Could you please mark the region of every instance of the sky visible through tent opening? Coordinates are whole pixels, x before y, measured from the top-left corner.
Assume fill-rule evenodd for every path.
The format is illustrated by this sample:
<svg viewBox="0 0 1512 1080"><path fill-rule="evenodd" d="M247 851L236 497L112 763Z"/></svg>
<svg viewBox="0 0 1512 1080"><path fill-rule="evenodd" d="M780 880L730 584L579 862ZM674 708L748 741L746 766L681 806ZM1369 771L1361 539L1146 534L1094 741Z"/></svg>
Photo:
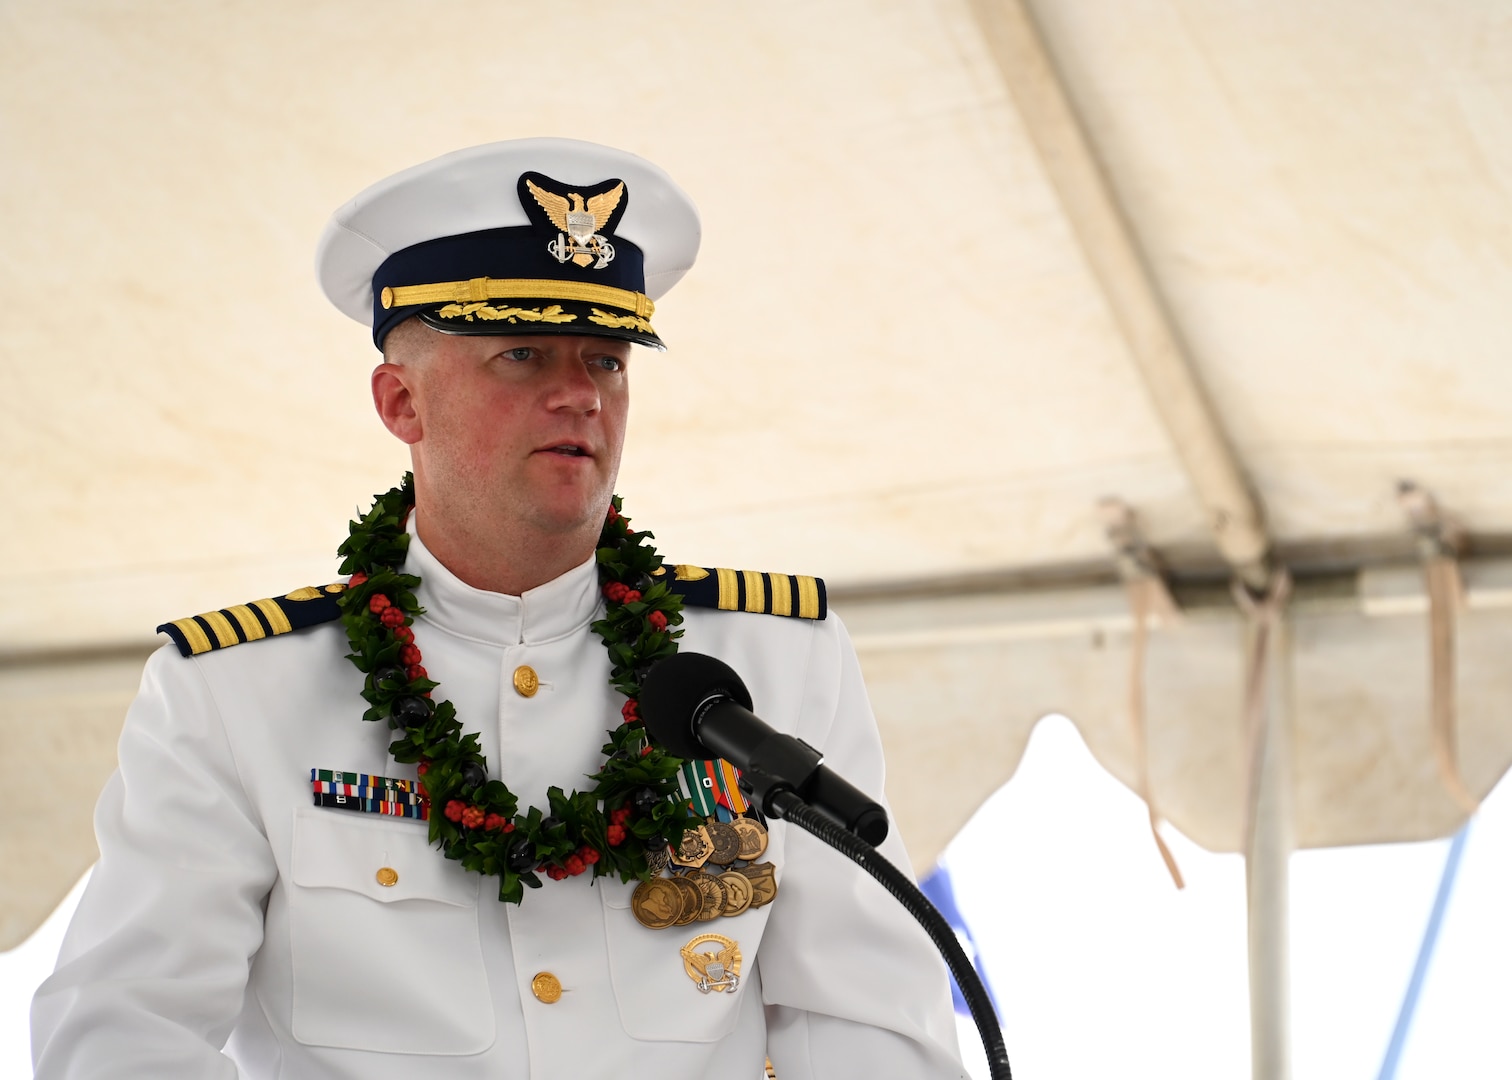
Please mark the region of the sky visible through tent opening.
<svg viewBox="0 0 1512 1080"><path fill-rule="evenodd" d="M1242 1078L1249 1074L1243 863L1236 855L1213 855L1173 833L1167 835L1188 884L1181 894L1174 889L1148 835L1142 804L1095 762L1068 719L1050 716L1038 725L1017 775L983 806L947 849L944 859L1005 1020L1006 1047L1016 1076L1053 1080L1106 1076L1175 1080ZM1378 1077L1450 847L1444 841L1297 852L1291 863L1293 1075L1297 1080L1367 1080ZM1512 958L1512 864L1512 787L1503 782L1472 824L1447 912L1398 1069L1397 1080L1504 1076L1512 1057L1506 1019ZM0 1079L31 1076L26 1015L31 993L51 967L80 889L76 888L32 938L0 958ZM987 1077L983 1053L969 1019L960 1017L963 1054L973 1077Z"/></svg>

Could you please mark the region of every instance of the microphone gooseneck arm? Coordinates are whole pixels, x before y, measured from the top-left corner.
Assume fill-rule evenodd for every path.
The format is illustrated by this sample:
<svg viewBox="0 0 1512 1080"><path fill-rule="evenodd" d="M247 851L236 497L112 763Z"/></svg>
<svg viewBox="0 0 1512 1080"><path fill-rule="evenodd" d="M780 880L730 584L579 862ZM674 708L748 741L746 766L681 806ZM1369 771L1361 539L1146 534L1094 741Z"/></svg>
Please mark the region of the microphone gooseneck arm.
<svg viewBox="0 0 1512 1080"><path fill-rule="evenodd" d="M773 793L770 803L772 816L786 820L812 834L853 861L888 890L922 926L944 958L967 1003L983 1044L992 1080L1011 1080L1011 1073L1002 1032L988 994L950 926L911 880L870 845L803 802L802 798L790 789Z"/></svg>

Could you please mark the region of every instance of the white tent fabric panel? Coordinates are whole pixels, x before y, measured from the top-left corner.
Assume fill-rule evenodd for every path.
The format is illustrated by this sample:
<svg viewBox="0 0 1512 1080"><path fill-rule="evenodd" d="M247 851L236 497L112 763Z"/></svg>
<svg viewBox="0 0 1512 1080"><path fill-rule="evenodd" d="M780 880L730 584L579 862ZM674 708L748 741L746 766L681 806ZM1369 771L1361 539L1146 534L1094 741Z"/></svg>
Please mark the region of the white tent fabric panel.
<svg viewBox="0 0 1512 1080"><path fill-rule="evenodd" d="M1038 21L1219 412L1267 506L1271 532L1279 541L1388 533L1400 522L1389 485L1400 476L1427 484L1483 531L1506 532L1512 523L1509 472L1512 327L1503 300L1512 283L1512 119L1507 55L1512 54L1512 7L1498 2L1449 10L1438 5L1286 2L1247 6L1221 0L1140 0L1124 4L1035 4Z"/></svg>

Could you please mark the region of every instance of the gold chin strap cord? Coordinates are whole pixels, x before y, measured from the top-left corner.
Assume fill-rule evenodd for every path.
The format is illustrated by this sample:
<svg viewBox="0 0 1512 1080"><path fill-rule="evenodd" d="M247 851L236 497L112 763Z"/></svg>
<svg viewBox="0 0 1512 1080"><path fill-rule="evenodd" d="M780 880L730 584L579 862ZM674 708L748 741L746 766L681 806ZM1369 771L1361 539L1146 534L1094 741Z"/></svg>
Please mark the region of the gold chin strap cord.
<svg viewBox="0 0 1512 1080"><path fill-rule="evenodd" d="M643 293L597 284L549 279L507 279L476 278L468 280L383 288L379 298L385 309L415 305L475 302L503 299L516 300L547 300L570 301L604 305L631 312L638 318L649 319L655 310L655 303Z"/></svg>

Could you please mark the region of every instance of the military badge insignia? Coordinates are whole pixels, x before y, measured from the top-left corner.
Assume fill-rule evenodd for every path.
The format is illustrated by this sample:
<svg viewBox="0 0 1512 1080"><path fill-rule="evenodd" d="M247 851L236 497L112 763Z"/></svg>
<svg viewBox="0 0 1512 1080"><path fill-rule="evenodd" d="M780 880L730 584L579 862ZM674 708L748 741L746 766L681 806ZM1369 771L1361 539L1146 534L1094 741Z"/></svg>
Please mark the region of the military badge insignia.
<svg viewBox="0 0 1512 1080"><path fill-rule="evenodd" d="M580 267L598 270L607 266L615 257L614 244L606 237L624 207L626 190L623 181L610 181L607 189L585 195L581 191L559 190L565 187L540 174L528 173L522 176L522 201L528 213L532 208L524 199L524 192L528 192L558 234L547 244L547 251L560 263L572 262Z"/></svg>
<svg viewBox="0 0 1512 1080"><path fill-rule="evenodd" d="M671 861L680 866L692 868L701 868L709 859L714 850L706 826L701 825L685 831L679 848L671 854Z"/></svg>
<svg viewBox="0 0 1512 1080"><path fill-rule="evenodd" d="M742 958L737 941L715 934L703 934L691 940L680 950L686 974L692 979L701 993L720 992L734 992L738 987Z"/></svg>

